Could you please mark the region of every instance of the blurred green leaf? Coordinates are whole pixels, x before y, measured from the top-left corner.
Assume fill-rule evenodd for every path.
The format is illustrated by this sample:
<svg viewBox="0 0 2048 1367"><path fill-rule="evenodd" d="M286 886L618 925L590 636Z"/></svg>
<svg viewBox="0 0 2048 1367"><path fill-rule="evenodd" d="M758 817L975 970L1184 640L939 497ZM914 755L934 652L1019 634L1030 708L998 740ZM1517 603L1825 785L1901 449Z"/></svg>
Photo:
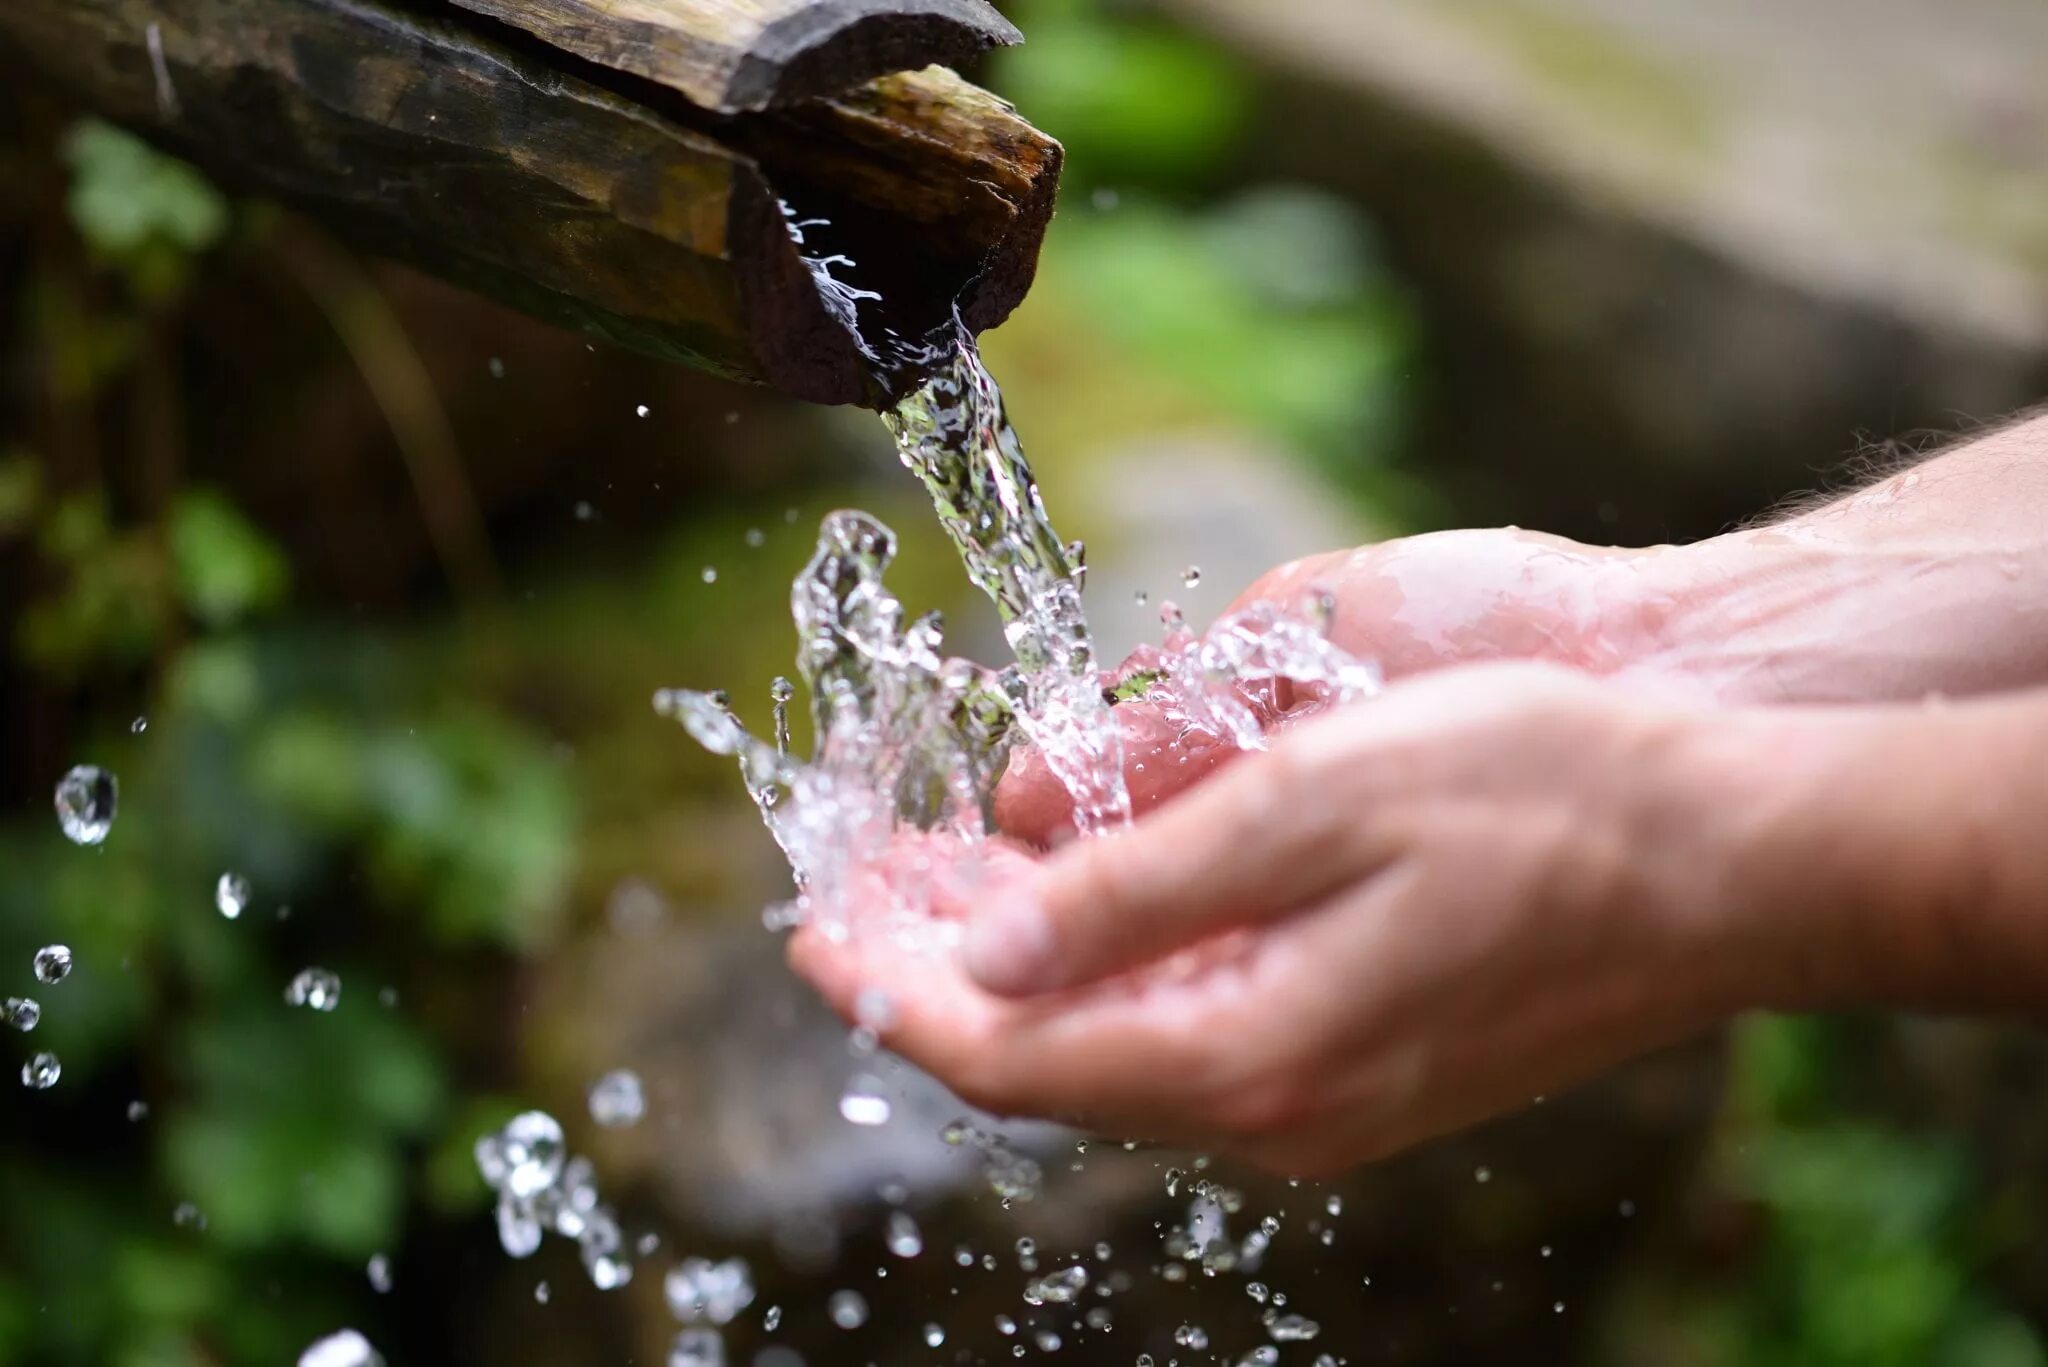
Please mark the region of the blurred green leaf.
<svg viewBox="0 0 2048 1367"><path fill-rule="evenodd" d="M288 564L272 542L252 525L223 496L205 489L181 493L170 514L168 535L181 601L199 622L214 628L230 625L257 610L282 601L288 585Z"/></svg>
<svg viewBox="0 0 2048 1367"><path fill-rule="evenodd" d="M135 136L100 120L88 119L75 124L65 138L64 154L74 176L68 206L75 228L97 251L115 258L127 256L159 241L196 254L219 241L228 226L228 205L207 180L188 164L159 152Z"/></svg>
<svg viewBox="0 0 2048 1367"><path fill-rule="evenodd" d="M1040 2L1019 7L1015 16L1030 37L1027 44L1002 52L994 63L993 82L1037 124L1064 142L1068 150L1068 185L1179 186L1203 180L1234 152L1252 111L1252 86L1241 62L1220 45L1150 16L1112 12L1094 3Z"/></svg>

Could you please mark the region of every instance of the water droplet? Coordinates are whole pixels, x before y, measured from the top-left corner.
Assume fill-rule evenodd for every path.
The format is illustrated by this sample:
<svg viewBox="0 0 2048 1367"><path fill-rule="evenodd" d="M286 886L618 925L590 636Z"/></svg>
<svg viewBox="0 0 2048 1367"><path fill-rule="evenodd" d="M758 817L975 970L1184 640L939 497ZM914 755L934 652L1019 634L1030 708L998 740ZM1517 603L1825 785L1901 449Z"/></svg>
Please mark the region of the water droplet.
<svg viewBox="0 0 2048 1367"><path fill-rule="evenodd" d="M126 1117L130 1123L139 1123L147 1117L149 1109L146 1103L140 1100L130 1101L126 1111Z"/></svg>
<svg viewBox="0 0 2048 1367"><path fill-rule="evenodd" d="M1134 592L1133 599L1134 603L1141 608L1149 604L1149 593L1145 590L1141 589Z"/></svg>
<svg viewBox="0 0 2048 1367"><path fill-rule="evenodd" d="M555 1184L562 1173L565 1161L564 1135L559 1122L543 1111L529 1111L514 1118L498 1133L480 1138L474 1148L479 1170L487 1185L520 1200L528 1200Z"/></svg>
<svg viewBox="0 0 2048 1367"><path fill-rule="evenodd" d="M1554 1313L1559 1314L1564 1313L1565 1308L1565 1304L1562 1300L1554 1302L1553 1309Z"/></svg>
<svg viewBox="0 0 2048 1367"><path fill-rule="evenodd" d="M1029 1305L1070 1304L1085 1290L1089 1279L1086 1267L1074 1265L1027 1283L1021 1296Z"/></svg>
<svg viewBox="0 0 2048 1367"><path fill-rule="evenodd" d="M1546 1244L1540 1247L1539 1251L1540 1256L1547 1259L1552 1256L1552 1247Z"/></svg>
<svg viewBox="0 0 2048 1367"><path fill-rule="evenodd" d="M1622 1218L1632 1218L1637 1210L1633 1200L1623 1199L1618 1206L1618 1212Z"/></svg>
<svg viewBox="0 0 2048 1367"><path fill-rule="evenodd" d="M700 579L706 584L714 584L718 578L718 571L715 566L706 565L700 572Z"/></svg>
<svg viewBox="0 0 2048 1367"><path fill-rule="evenodd" d="M369 1283L375 1293L380 1294L388 1294L393 1284L390 1261L387 1255L379 1252L368 1260L366 1271Z"/></svg>
<svg viewBox="0 0 2048 1367"><path fill-rule="evenodd" d="M30 998L8 997L0 1005L0 1021L24 1033L34 1030L40 1019L41 1009L39 1003Z"/></svg>
<svg viewBox="0 0 2048 1367"><path fill-rule="evenodd" d="M766 535L764 530L758 527L749 527L744 534L744 542L747 547L757 549L765 545Z"/></svg>
<svg viewBox="0 0 2048 1367"><path fill-rule="evenodd" d="M994 1318L994 1323L999 1333L1005 1336L1013 1336L1017 1328L1015 1321L1007 1315L999 1314Z"/></svg>
<svg viewBox="0 0 2048 1367"><path fill-rule="evenodd" d="M491 378L495 380L501 380L505 377L506 371L505 363L501 357L490 357L487 363L487 370Z"/></svg>
<svg viewBox="0 0 2048 1367"><path fill-rule="evenodd" d="M1184 586L1191 588L1199 586L1202 578L1202 572L1199 566L1190 564L1181 572L1180 579Z"/></svg>
<svg viewBox="0 0 2048 1367"><path fill-rule="evenodd" d="M298 1367L385 1367L383 1359L360 1333L352 1329L345 1329L311 1344L298 1358Z"/></svg>
<svg viewBox="0 0 2048 1367"><path fill-rule="evenodd" d="M843 1290L833 1293L828 1303L828 1313L833 1323L844 1331L861 1327L866 1321L869 1313L867 1302L858 1292L851 1290Z"/></svg>
<svg viewBox="0 0 2048 1367"><path fill-rule="evenodd" d="M1091 193L1091 205L1097 212L1109 212L1114 210L1120 205L1120 195L1115 189L1108 187L1097 187ZM1150 1356L1140 1355L1140 1367L1150 1367Z"/></svg>
<svg viewBox="0 0 2048 1367"><path fill-rule="evenodd" d="M205 1216L196 1204L188 1201L179 1203L173 1210L173 1225L180 1228L204 1230L206 1223Z"/></svg>
<svg viewBox="0 0 2048 1367"><path fill-rule="evenodd" d="M1247 1284L1246 1291L1250 1298L1261 1304L1265 1304L1271 1295L1265 1283L1254 1281Z"/></svg>
<svg viewBox="0 0 2048 1367"><path fill-rule="evenodd" d="M648 405L644 404L636 405L636 416L643 419L649 416L651 410Z"/></svg>
<svg viewBox="0 0 2048 1367"><path fill-rule="evenodd" d="M945 1338L945 1332L942 1326L936 1323L926 1323L923 1332L923 1337L927 1347L936 1348L944 1344Z"/></svg>
<svg viewBox="0 0 2048 1367"><path fill-rule="evenodd" d="M749 1265L744 1259L732 1258L717 1262L695 1257L684 1260L665 1276L663 1286L664 1299L673 1318L686 1325L706 1324L722 1326L731 1322L753 1302L756 1293ZM770 1307L766 1317L771 1331L780 1323L780 1307Z"/></svg>
<svg viewBox="0 0 2048 1367"><path fill-rule="evenodd" d="M35 977L44 984L52 985L62 982L70 973L73 966L73 953L67 946L60 944L51 944L40 949L34 954L33 969Z"/></svg>
<svg viewBox="0 0 2048 1367"><path fill-rule="evenodd" d="M1174 1331L1174 1340L1177 1345L1195 1351L1201 1351L1207 1349L1209 1341L1207 1333L1202 1327L1189 1323L1183 1323Z"/></svg>
<svg viewBox="0 0 2048 1367"><path fill-rule="evenodd" d="M1061 1337L1054 1331L1047 1329L1039 1329L1034 1335L1034 1342L1040 1352L1049 1354L1059 1351L1063 1345Z"/></svg>
<svg viewBox="0 0 2048 1367"><path fill-rule="evenodd" d="M722 1335L717 1330L705 1328L692 1328L680 1331L672 1342L667 1359L667 1367L725 1367L725 1353Z"/></svg>
<svg viewBox="0 0 2048 1367"><path fill-rule="evenodd" d="M1185 1175L1181 1169L1176 1167L1169 1167L1166 1172L1164 1181L1166 1194L1170 1197L1177 1196L1179 1185Z"/></svg>
<svg viewBox="0 0 2048 1367"><path fill-rule="evenodd" d="M146 733L148 722L146 716L138 715L131 721L130 728L131 734L140 735Z"/></svg>
<svg viewBox="0 0 2048 1367"><path fill-rule="evenodd" d="M516 1259L527 1258L538 1251L544 1232L534 1213L532 1203L515 1197L508 1192L501 1192L495 1215L501 1246L507 1255Z"/></svg>
<svg viewBox="0 0 2048 1367"><path fill-rule="evenodd" d="M118 784L113 774L96 766L80 765L68 771L56 786L54 798L55 808L63 833L76 844L97 846L106 838L114 821L118 803Z"/></svg>
<svg viewBox="0 0 2048 1367"><path fill-rule="evenodd" d="M535 1284L533 1295L536 1303L543 1305L548 1304L551 1298L551 1289L549 1283L544 1279Z"/></svg>
<svg viewBox="0 0 2048 1367"><path fill-rule="evenodd" d="M763 1318L763 1326L766 1331L773 1332L779 1329L782 1318L782 1308L778 1305L771 1305L765 1312Z"/></svg>
<svg viewBox="0 0 2048 1367"><path fill-rule="evenodd" d="M221 874L217 881L215 891L215 905L221 916L231 920L239 917L250 901L251 889L248 879L241 874L230 871Z"/></svg>
<svg viewBox="0 0 2048 1367"><path fill-rule="evenodd" d="M618 1069L602 1075L591 1088L588 1099L589 1113L596 1124L606 1128L622 1128L634 1125L644 1117L646 1104L641 1080L632 1070Z"/></svg>
<svg viewBox="0 0 2048 1367"><path fill-rule="evenodd" d="M914 1219L904 1211L893 1211L888 1220L886 1243L891 1253L900 1258L910 1258L918 1256L924 1250L921 1233Z"/></svg>
<svg viewBox="0 0 2048 1367"><path fill-rule="evenodd" d="M1320 1323L1297 1314L1288 1314L1274 1318L1266 1327L1270 1338L1277 1342L1295 1342L1312 1340L1320 1334Z"/></svg>
<svg viewBox="0 0 2048 1367"><path fill-rule="evenodd" d="M1480 1166L1475 1169L1474 1176L1475 1181L1482 1184L1490 1182L1492 1174L1489 1168L1485 1166Z"/></svg>
<svg viewBox="0 0 2048 1367"><path fill-rule="evenodd" d="M877 1126L888 1122L892 1112L891 1102L881 1094L882 1082L871 1075L863 1074L852 1079L839 1102L839 1110L843 1118L853 1124L864 1126Z"/></svg>
<svg viewBox="0 0 2048 1367"><path fill-rule="evenodd" d="M863 989L857 994L854 1007L854 1016L859 1025L877 1034L889 1031L897 1022L896 1004L887 992L879 988L870 987Z"/></svg>
<svg viewBox="0 0 2048 1367"><path fill-rule="evenodd" d="M307 967L295 975L285 992L285 1000L289 1005L307 1007L318 1012L331 1012L337 1008L342 986L340 978L331 971L316 967Z"/></svg>
<svg viewBox="0 0 2048 1367"><path fill-rule="evenodd" d="M1340 1215L1343 1208L1343 1198L1337 1194L1332 1194L1326 1199L1325 1207L1327 1214L1332 1217Z"/></svg>
<svg viewBox="0 0 2048 1367"><path fill-rule="evenodd" d="M601 1291L614 1290L627 1284L632 1280L633 1268L623 1253L624 1237L618 1223L608 1208L594 1208L581 1215L582 1227L577 1236L580 1258L594 1286ZM556 1230L567 1233L563 1219L556 1219ZM589 1184L590 1200L595 1207L595 1184ZM573 1229L575 1216L568 1222Z"/></svg>

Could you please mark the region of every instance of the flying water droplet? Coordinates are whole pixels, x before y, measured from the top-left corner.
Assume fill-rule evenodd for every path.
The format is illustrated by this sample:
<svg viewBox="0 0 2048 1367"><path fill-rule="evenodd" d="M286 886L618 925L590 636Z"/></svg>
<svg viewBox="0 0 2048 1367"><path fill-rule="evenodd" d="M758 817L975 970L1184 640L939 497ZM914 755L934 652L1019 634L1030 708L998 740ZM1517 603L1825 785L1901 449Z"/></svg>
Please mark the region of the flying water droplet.
<svg viewBox="0 0 2048 1367"><path fill-rule="evenodd" d="M928 1323L924 1326L923 1335L924 1341L929 1348L936 1348L942 1346L945 1341L945 1332L942 1326L936 1323Z"/></svg>
<svg viewBox="0 0 2048 1367"><path fill-rule="evenodd" d="M380 1253L369 1258L366 1269L369 1284L377 1294L387 1294L392 1289L393 1281L390 1261L387 1255Z"/></svg>
<svg viewBox="0 0 2048 1367"><path fill-rule="evenodd" d="M768 1332L774 1332L779 1329L782 1318L782 1311L780 1305L772 1305L765 1311L763 1318L763 1327Z"/></svg>
<svg viewBox="0 0 2048 1367"><path fill-rule="evenodd" d="M81 764L68 771L55 787L54 805L63 833L76 844L97 845L104 841L114 821L118 803L118 784L113 774L96 766Z"/></svg>
<svg viewBox="0 0 2048 1367"><path fill-rule="evenodd" d="M914 1219L904 1211L891 1212L888 1222L886 1241L890 1252L900 1258L914 1258L924 1250L921 1233Z"/></svg>
<svg viewBox="0 0 2048 1367"><path fill-rule="evenodd" d="M474 1154L487 1185L524 1201L553 1186L562 1173L565 1160L564 1136L559 1122L545 1112L529 1111L514 1118L500 1131L477 1140Z"/></svg>
<svg viewBox="0 0 2048 1367"><path fill-rule="evenodd" d="M179 1203L173 1211L173 1224L179 1228L204 1230L206 1226L206 1217L196 1204L188 1201Z"/></svg>
<svg viewBox="0 0 2048 1367"><path fill-rule="evenodd" d="M57 1054L46 1051L38 1054L20 1068L20 1083L39 1092L45 1092L57 1084L57 1078L63 1075L63 1064L57 1063Z"/></svg>
<svg viewBox="0 0 2048 1367"><path fill-rule="evenodd" d="M1312 1340L1320 1334L1320 1326L1316 1321L1297 1314L1280 1315L1266 1324L1268 1335L1276 1342L1295 1342Z"/></svg>
<svg viewBox="0 0 2048 1367"><path fill-rule="evenodd" d="M328 970L317 967L308 967L296 974L284 993L287 1004L297 1007L306 1007L319 1012L332 1012L338 1007L342 984L338 975Z"/></svg>
<svg viewBox="0 0 2048 1367"><path fill-rule="evenodd" d="M61 944L52 944L37 950L33 960L34 975L42 983L52 985L62 982L71 972L73 965L73 955L69 947Z"/></svg>
<svg viewBox="0 0 2048 1367"><path fill-rule="evenodd" d="M251 893L250 881L240 873L229 871L221 874L217 881L215 891L215 906L222 916L231 920L238 918L249 904Z"/></svg>
<svg viewBox="0 0 2048 1367"><path fill-rule="evenodd" d="M1199 566L1189 565L1181 572L1180 579L1184 586L1191 588L1198 587L1202 579L1202 572Z"/></svg>
<svg viewBox="0 0 2048 1367"><path fill-rule="evenodd" d="M878 1126L887 1122L892 1114L892 1107L887 1097L881 1094L882 1082L871 1074L861 1074L851 1080L838 1104L841 1116L850 1123L863 1126Z"/></svg>
<svg viewBox="0 0 2048 1367"><path fill-rule="evenodd" d="M687 1258L665 1276L663 1286L664 1299L673 1318L686 1325L710 1324L718 1327L729 1323L752 1304L756 1294L748 1263L739 1257L716 1262L701 1258ZM780 1307L769 1307L766 1327L772 1331L780 1322Z"/></svg>
<svg viewBox="0 0 2048 1367"><path fill-rule="evenodd" d="M363 1335L352 1329L345 1329L311 1344L298 1358L298 1367L385 1367L384 1360Z"/></svg>
<svg viewBox="0 0 2048 1367"><path fill-rule="evenodd" d="M649 406L645 404L638 404L635 410L637 416L643 419L649 416L651 410Z"/></svg>
<svg viewBox="0 0 2048 1367"><path fill-rule="evenodd" d="M140 735L146 732L148 724L146 716L139 715L131 721L130 728L131 734Z"/></svg>
<svg viewBox="0 0 2048 1367"><path fill-rule="evenodd" d="M547 1280L541 1280L535 1284L533 1295L536 1302L541 1305L547 1305L551 1298L551 1288Z"/></svg>
<svg viewBox="0 0 2048 1367"><path fill-rule="evenodd" d="M866 1323L870 1311L865 1298L855 1291L849 1289L834 1292L828 1303L828 1313L833 1323L842 1330L857 1329Z"/></svg>
<svg viewBox="0 0 2048 1367"><path fill-rule="evenodd" d="M40 1019L41 1009L39 1003L30 998L8 997L0 1005L0 1021L13 1028L24 1033L34 1030Z"/></svg>
<svg viewBox="0 0 2048 1367"><path fill-rule="evenodd" d="M700 577L703 583L710 584L717 582L719 573L716 567L707 565L700 572Z"/></svg>
<svg viewBox="0 0 2048 1367"><path fill-rule="evenodd" d="M672 1342L667 1359L667 1367L725 1367L726 1358L723 1337L716 1329L693 1328L680 1331Z"/></svg>
<svg viewBox="0 0 2048 1367"><path fill-rule="evenodd" d="M591 1088L588 1100L590 1115L597 1124L606 1128L620 1128L632 1126L643 1118L646 1106L643 1087L638 1074L626 1069L617 1069L603 1075Z"/></svg>

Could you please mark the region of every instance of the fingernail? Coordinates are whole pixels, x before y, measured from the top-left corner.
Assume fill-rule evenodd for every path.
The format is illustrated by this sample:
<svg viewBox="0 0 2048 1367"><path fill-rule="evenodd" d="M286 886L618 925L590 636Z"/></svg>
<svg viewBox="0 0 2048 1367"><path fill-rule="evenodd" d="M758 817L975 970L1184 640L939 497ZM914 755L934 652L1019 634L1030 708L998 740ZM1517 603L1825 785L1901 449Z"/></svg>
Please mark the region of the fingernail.
<svg viewBox="0 0 2048 1367"><path fill-rule="evenodd" d="M1054 950L1050 921L1041 904L1033 898L1011 894L1002 898L971 919L964 947L964 961L970 976L992 991L1014 994L1045 990L1051 986Z"/></svg>

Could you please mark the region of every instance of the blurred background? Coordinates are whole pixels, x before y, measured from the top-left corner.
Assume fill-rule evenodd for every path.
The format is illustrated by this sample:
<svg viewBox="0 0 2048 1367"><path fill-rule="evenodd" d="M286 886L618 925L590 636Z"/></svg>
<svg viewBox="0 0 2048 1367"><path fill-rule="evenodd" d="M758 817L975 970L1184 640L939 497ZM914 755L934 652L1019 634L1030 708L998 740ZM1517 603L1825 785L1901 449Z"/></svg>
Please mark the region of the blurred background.
<svg viewBox="0 0 2048 1367"><path fill-rule="evenodd" d="M727 687L752 720L794 648L785 595L824 511L865 506L903 536L894 586L912 609L946 608L956 644L991 656L1000 640L870 413L814 408L607 349L370 257L89 117L0 55L0 992L41 1000L34 1034L0 1030L0 1364L125 1367L290 1363L318 1335L352 1324L396 1364L661 1364L675 1330L661 1278L682 1256L747 1258L758 1294L725 1334L732 1363L931 1363L1032 1357L1234 1363L1266 1339L1242 1278L1162 1277L1161 1231L1187 1218L1186 1157L1016 1130L1047 1173L1039 1199L1005 1210L940 1130L960 1109L917 1079L858 1056L784 969L758 910L788 893L782 864L730 772L651 711L658 686ZM1090 602L1109 656L1148 636L1163 597L1206 619L1263 567L1310 550L1439 526L1512 521L1609 543L1698 537L1820 482L1854 453L1967 427L2048 395L2048 13L2030 0L1613 1L1015 0L1028 43L974 72L1066 145L1071 158L1034 293L985 344L1060 527L1090 543ZM2032 1365L2048 1361L2048 1048L2023 1032L1907 1019L1756 1020L1475 1133L1327 1185L1209 1172L1246 1195L1237 1226L1282 1219L1259 1276L1323 1328L1280 1362ZM536 1105L560 1117L637 1247L632 1283L600 1293L563 1240L508 1259L470 1152L475 1138ZM1017 1238L1056 1258L1107 1243L1128 1287L1073 1307L1023 1305ZM73 763L118 775L120 815L103 848L64 841L48 803ZM586 1091L616 1067L644 1079L647 1117L622 1130L592 1124ZM895 1113L878 1128L840 1118L847 1077L880 1067ZM286 1008L284 985L314 963L345 985L332 1015ZM68 981L35 983L32 951L61 940L77 955ZM38 1049L62 1059L58 1086L16 1088L10 1072ZM853 1289L872 1307L860 1328L835 1326L827 1298ZM225 871L253 888L238 920L214 908ZM887 1246L896 1210L923 1230L916 1257Z"/></svg>

